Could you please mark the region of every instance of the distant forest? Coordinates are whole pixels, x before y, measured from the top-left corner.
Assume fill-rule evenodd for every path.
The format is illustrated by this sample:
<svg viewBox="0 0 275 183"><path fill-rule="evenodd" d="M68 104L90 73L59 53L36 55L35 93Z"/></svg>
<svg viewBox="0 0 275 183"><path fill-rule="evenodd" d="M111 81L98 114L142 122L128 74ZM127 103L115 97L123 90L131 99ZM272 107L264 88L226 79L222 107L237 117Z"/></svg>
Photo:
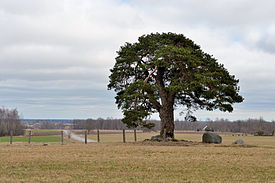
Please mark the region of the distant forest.
<svg viewBox="0 0 275 183"><path fill-rule="evenodd" d="M233 121L233 122L223 119L219 119L214 121L200 122L175 121L175 130L187 130L200 131L206 126L211 129L215 131L223 132L242 133L247 133L254 134L259 132L266 135L274 134L275 126L275 121L269 122L262 119L253 119ZM73 120L72 129L85 129L89 130L98 129L103 129L116 130L127 129L126 125L122 123L120 119L104 119L101 118L97 119L77 120ZM154 123L155 127L149 130L156 131L160 131L160 121L149 121ZM148 129L138 128L143 130L148 131Z"/></svg>

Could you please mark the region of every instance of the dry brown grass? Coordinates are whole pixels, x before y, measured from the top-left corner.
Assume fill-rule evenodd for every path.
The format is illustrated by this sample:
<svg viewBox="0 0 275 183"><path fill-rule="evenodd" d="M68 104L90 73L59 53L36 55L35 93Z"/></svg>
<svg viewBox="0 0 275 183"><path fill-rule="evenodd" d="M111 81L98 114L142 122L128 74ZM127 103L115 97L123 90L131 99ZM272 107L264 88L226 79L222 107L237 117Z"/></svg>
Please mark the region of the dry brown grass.
<svg viewBox="0 0 275 183"><path fill-rule="evenodd" d="M204 144L197 142L170 142L166 143L162 142L139 142L135 143L131 142L124 144L115 142L113 143L91 143L86 145L75 142L70 142L63 146L58 143L51 143L47 146L38 143L29 145L22 143L16 143L12 145L5 143L0 143L0 182L275 182L275 137L261 137L247 136L244 140L248 145L241 146L231 145L232 141L238 137L227 136L223 136L224 143L220 145ZM176 134L176 137L192 141L201 141L201 135L191 134ZM153 135L152 134L139 134L138 139L147 138ZM117 140L123 137L119 134Z"/></svg>

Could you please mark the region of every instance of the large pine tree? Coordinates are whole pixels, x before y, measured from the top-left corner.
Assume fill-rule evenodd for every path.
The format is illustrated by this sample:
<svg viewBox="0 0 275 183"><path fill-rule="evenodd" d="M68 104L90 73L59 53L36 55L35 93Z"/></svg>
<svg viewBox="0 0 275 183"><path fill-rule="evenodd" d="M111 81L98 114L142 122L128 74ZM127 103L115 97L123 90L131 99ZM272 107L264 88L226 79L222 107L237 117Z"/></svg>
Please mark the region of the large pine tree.
<svg viewBox="0 0 275 183"><path fill-rule="evenodd" d="M224 111L233 112L232 103L243 102L243 97L238 94L239 91L238 82L234 75L230 75L223 65L218 63L214 57L202 51L199 46L182 34L166 33L140 36L137 43L126 43L117 53L116 62L114 66L111 70L110 81L107 89L113 89L117 93L116 100L118 107L123 110L124 117L122 121L130 127L144 126L149 128L153 124L147 123L145 119L153 113L158 112L161 120L161 136L166 130L166 136L174 138L174 107L182 105L189 111L200 109L213 110L217 109ZM195 118L187 112L187 120L195 120Z"/></svg>

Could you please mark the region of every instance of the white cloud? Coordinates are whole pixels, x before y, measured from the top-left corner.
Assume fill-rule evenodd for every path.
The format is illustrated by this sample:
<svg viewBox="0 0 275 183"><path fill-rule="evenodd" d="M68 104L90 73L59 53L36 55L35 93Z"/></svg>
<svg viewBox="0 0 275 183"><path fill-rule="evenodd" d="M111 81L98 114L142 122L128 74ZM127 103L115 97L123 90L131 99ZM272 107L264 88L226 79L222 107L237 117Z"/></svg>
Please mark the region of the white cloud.
<svg viewBox="0 0 275 183"><path fill-rule="evenodd" d="M170 32L182 33L196 42L207 52L214 55L233 74L240 79L241 91L246 99L244 103L236 106L236 113L230 114L228 118L247 118L256 115L260 116L262 107L266 106L264 115L271 119L275 107L269 103L275 102L272 92L275 88L273 83L275 65L274 61L275 57L275 25L274 21L275 13L273 9L275 2L271 0L256 1L242 0L225 0L217 1L211 0L187 1L175 0L171 1L155 0L114 1L108 0L84 0L80 1L74 0L57 1L53 0L1 0L0 5L0 88L0 104L18 108L25 117L70 117L81 118L94 117L121 116L114 103L114 93L105 89L108 82L109 69L113 66L117 49L126 42L135 42L139 36L153 32ZM70 99L69 103L55 104L54 100L64 101ZM92 102L90 98L97 98L103 104ZM37 102L30 104L23 104L29 100ZM54 110L61 110L57 115ZM209 115L198 114L198 117ZM77 106L69 105L77 102ZM70 115L73 110L76 114Z"/></svg>

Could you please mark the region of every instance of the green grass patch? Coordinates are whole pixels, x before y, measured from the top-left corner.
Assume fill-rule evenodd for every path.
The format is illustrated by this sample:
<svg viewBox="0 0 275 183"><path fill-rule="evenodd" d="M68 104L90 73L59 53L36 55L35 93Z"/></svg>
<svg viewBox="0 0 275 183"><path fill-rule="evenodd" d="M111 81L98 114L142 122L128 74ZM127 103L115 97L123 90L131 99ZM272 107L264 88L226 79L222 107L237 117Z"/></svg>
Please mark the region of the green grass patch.
<svg viewBox="0 0 275 183"><path fill-rule="evenodd" d="M48 142L59 142L61 141L61 137L59 136L33 136L35 137L31 137L31 142L43 142L41 143ZM14 142L28 142L28 137L26 136L14 136L12 140ZM10 137L0 137L0 142L10 142Z"/></svg>

